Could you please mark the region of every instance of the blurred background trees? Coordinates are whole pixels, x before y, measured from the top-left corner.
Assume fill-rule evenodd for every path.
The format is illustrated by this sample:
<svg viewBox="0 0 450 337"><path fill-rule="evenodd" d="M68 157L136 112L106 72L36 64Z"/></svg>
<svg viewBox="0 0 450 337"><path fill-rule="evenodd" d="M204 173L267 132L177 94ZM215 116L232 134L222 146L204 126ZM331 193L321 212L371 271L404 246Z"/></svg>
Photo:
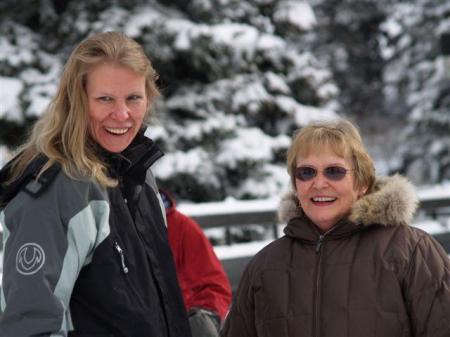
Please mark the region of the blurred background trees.
<svg viewBox="0 0 450 337"><path fill-rule="evenodd" d="M381 174L397 171L407 174L419 184L439 182L450 177L450 137L449 86L445 76L450 70L442 66L440 35L450 31L450 2L426 0L408 1L376 0L205 0L97 0L91 1L23 0L17 1L3 0L0 4L0 143L11 151L22 141L27 129L42 112L55 92L62 66L75 44L92 33L107 30L120 30L142 44L160 75L159 84L164 97L156 103L149 132L167 154L154 168L159 181L181 199L196 201L221 200L229 196L241 199L261 198L276 195L288 187L284 155L294 131L312 119L345 116L358 122Z"/></svg>

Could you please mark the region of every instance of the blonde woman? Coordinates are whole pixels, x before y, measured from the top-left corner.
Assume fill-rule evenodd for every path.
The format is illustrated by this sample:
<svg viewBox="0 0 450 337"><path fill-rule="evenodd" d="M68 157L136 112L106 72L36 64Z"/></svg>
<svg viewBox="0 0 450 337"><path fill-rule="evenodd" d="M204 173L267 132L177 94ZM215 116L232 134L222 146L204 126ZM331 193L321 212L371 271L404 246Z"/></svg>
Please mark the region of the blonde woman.
<svg viewBox="0 0 450 337"><path fill-rule="evenodd" d="M270 244L255 256L244 273L224 328L224 337L300 337L304 336L363 337L408 337L419 336L450 337L450 260L441 246L425 232L409 226L417 203L413 186L400 176L395 176L376 179L373 162L362 142L359 132L350 122L342 120L313 123L304 127L295 137L287 155L287 163L293 189L282 200L279 213L286 223L285 236Z"/></svg>
<svg viewBox="0 0 450 337"><path fill-rule="evenodd" d="M151 104L158 95L156 83L157 75L142 48L133 40L119 33L108 32L91 36L79 44L72 53L64 69L57 94L46 112L36 124L28 141L13 160L0 172L0 221L3 227L4 255L1 301L0 332L1 337L46 335L59 336L191 336L167 238L164 210L150 167L163 154L145 133L145 121L149 116Z"/></svg>

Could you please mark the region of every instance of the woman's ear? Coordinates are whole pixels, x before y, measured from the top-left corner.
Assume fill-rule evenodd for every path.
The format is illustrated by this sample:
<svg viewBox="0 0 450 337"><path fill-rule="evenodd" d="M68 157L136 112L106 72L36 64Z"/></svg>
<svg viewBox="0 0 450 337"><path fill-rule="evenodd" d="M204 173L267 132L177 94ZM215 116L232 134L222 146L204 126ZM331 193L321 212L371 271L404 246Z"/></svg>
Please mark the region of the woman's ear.
<svg viewBox="0 0 450 337"><path fill-rule="evenodd" d="M365 195L368 189L368 187L363 187L359 189L358 198L360 198Z"/></svg>

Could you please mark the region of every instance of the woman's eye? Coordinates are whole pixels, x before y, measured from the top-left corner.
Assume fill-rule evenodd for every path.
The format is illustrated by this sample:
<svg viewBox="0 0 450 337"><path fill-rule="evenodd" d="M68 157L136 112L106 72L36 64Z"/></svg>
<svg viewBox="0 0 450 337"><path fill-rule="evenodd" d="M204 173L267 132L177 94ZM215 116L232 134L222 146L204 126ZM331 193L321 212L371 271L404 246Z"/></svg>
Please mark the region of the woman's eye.
<svg viewBox="0 0 450 337"><path fill-rule="evenodd" d="M97 99L102 102L108 102L112 101L112 98L108 96L100 96L102 97L98 97Z"/></svg>
<svg viewBox="0 0 450 337"><path fill-rule="evenodd" d="M132 101L137 101L143 98L141 97L143 96L137 95L132 95L127 98Z"/></svg>

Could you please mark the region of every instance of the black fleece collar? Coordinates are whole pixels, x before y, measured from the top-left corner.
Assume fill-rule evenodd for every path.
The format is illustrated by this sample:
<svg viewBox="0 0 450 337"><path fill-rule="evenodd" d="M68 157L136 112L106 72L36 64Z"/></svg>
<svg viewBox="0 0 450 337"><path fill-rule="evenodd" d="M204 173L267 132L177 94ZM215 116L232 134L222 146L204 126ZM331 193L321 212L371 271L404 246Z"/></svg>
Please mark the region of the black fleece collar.
<svg viewBox="0 0 450 337"><path fill-rule="evenodd" d="M99 147L99 153L101 157L110 169L112 174L121 176L137 165L140 165L146 171L153 163L164 155L161 149L149 138L145 136L145 129L141 129L132 142L125 150L120 153L112 153L104 149Z"/></svg>
<svg viewBox="0 0 450 337"><path fill-rule="evenodd" d="M121 176L137 165L140 165L141 169L146 170L157 160L164 155L161 149L149 138L144 135L145 129L141 129L133 141L125 150L120 153L111 153L99 147L98 151L99 155L109 167L113 176ZM19 190L26 186L31 179L36 178L42 168L49 159L43 154L38 155L27 167L22 175L18 179L7 185L4 184L7 181L12 164L20 154L4 166L0 171L0 207L4 206L17 194ZM60 168L59 164L56 163L39 177L39 181L42 186L47 186L50 181L55 177Z"/></svg>

